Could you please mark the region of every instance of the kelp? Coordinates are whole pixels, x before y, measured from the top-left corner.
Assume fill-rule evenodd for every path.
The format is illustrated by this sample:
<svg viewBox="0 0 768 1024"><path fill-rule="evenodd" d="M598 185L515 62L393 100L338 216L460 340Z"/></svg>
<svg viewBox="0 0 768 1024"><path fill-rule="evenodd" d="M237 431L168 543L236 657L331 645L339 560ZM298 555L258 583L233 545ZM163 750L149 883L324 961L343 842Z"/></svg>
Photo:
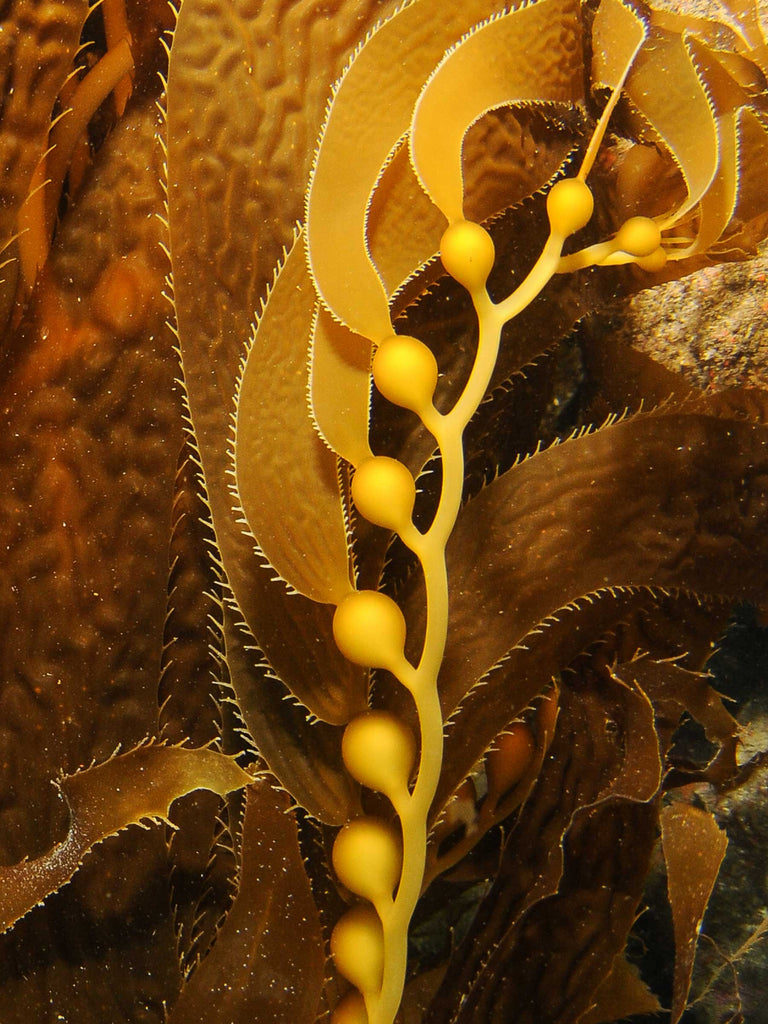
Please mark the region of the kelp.
<svg viewBox="0 0 768 1024"><path fill-rule="evenodd" d="M409 1021L597 1024L662 1010L633 935L650 871L663 861L675 945L670 1020L685 1018L703 919L728 845L717 801L742 787L764 755L742 764L739 724L705 669L734 606L767 604L768 397L761 386L701 392L674 369L604 337L568 337L577 321L606 303L721 262L748 260L768 232L765 184L768 48L754 3L727 3L729 24L618 0L398 4L184 0L176 13L155 2L106 0L99 6L14 0L2 14L4 104L0 109L3 366L3 676L0 682L0 1020L278 1022L391 1024L399 1008ZM410 917L420 935L450 894L474 908L462 936L407 956ZM706 753L688 757L680 739L698 728Z"/></svg>

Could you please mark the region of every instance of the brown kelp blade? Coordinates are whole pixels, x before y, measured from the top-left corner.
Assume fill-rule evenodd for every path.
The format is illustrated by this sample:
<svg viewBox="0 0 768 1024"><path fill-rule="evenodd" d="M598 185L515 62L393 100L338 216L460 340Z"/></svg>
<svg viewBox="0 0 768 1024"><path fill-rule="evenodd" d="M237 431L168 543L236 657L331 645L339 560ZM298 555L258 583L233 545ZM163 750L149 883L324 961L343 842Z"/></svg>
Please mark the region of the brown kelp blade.
<svg viewBox="0 0 768 1024"><path fill-rule="evenodd" d="M684 1011L692 974L697 940L703 916L727 848L728 840L711 813L695 806L677 801L664 808L661 814L662 846L667 869L667 882L675 933L675 965L673 999L670 1022L677 1024Z"/></svg>
<svg viewBox="0 0 768 1024"><path fill-rule="evenodd" d="M47 249L45 210L45 174L41 173L38 181L33 182L34 171L46 152L54 107L62 87L70 74L88 9L84 0L38 6L19 3L5 5L0 16L0 89L3 99L0 115L0 166L3 170L0 180L0 267L8 258L15 261L17 249L9 244L17 233L20 208L29 200L30 189L37 189L26 227L26 247L33 256L44 240ZM4 326L7 312L13 298L11 283L15 276L7 265L0 270L0 326ZM37 266L31 262L24 269L29 287L33 285Z"/></svg>
<svg viewBox="0 0 768 1024"><path fill-rule="evenodd" d="M0 930L4 930L70 880L85 856L92 847L130 825L153 820L167 821L171 802L195 789L209 789L222 795L248 784L252 779L233 759L209 748L188 748L148 743L61 780L58 785L69 809L70 823L66 838L44 856L0 869Z"/></svg>
<svg viewBox="0 0 768 1024"><path fill-rule="evenodd" d="M768 551L763 513L768 452L763 399L759 393L738 393L704 398L688 412L669 409L633 417L550 448L524 461L496 480L463 508L447 550L448 568L453 590L452 623L440 680L448 690L479 677L552 612L601 588L640 587L687 590L747 601L764 598L768 569ZM413 644L423 633L421 606L414 586L404 599Z"/></svg>
<svg viewBox="0 0 768 1024"><path fill-rule="evenodd" d="M242 716L246 729L269 768L302 807L323 822L340 825L356 813L359 801L356 785L344 768L341 756L341 727L310 720L305 709L265 665L259 663L259 651L249 648L247 639L238 627L233 610L225 606L223 628L226 658L237 710ZM359 712L367 707L364 689L360 695ZM325 612L328 606L313 606Z"/></svg>
<svg viewBox="0 0 768 1024"><path fill-rule="evenodd" d="M310 1024L316 1019L325 973L325 960L322 931L298 843L295 819L288 813L288 797L276 791L267 777L247 787L244 820L239 845L238 893L218 933L213 948L182 986L181 994L168 1016L168 1024L208 1024L212 1021L272 1021L276 1024Z"/></svg>
<svg viewBox="0 0 768 1024"><path fill-rule="evenodd" d="M594 993L592 1006L586 1014L579 1018L579 1024L607 1024L636 1015L661 1013L663 1009L659 1000L643 981L636 967L628 962L623 954L619 954L612 965L611 972Z"/></svg>
<svg viewBox="0 0 768 1024"><path fill-rule="evenodd" d="M654 841L657 809L653 798L661 772L660 754L654 736L653 710L645 697L609 675L587 669L584 674L570 674L561 691L561 707L554 739L537 782L507 840L497 879L481 905L465 941L454 953L445 980L425 1019L430 1024L446 1021L519 1021L525 1024L565 1024L590 1006L593 994L608 974L633 922ZM632 753L622 745L637 731Z"/></svg>

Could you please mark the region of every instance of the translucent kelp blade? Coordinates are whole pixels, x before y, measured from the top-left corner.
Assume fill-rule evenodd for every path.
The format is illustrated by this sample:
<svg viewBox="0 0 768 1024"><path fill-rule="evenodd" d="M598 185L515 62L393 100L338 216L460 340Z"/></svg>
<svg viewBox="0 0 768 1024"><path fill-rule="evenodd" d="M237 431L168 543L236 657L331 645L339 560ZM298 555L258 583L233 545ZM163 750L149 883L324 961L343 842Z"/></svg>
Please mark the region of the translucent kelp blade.
<svg viewBox="0 0 768 1024"><path fill-rule="evenodd" d="M675 252L676 258L682 258L709 250L724 233L733 215L737 196L738 158L738 114L726 113L715 118L719 149L719 159L717 169L711 184L700 201L698 230L692 244Z"/></svg>
<svg viewBox="0 0 768 1024"><path fill-rule="evenodd" d="M641 587L674 588L744 600L764 599L768 577L768 537L762 515L744 516L744 507L763 508L768 467L768 431L764 398L758 392L739 392L704 398L686 412L671 409L638 416L573 439L531 457L497 479L462 509L447 548L448 573L452 583L451 623L440 683L449 691L479 677L552 612L601 588ZM417 645L423 633L423 615L415 584L402 596L409 623L409 644ZM485 623L483 633L477 633L477 621Z"/></svg>
<svg viewBox="0 0 768 1024"><path fill-rule="evenodd" d="M306 269L303 240L299 235L279 272L253 335L237 393L234 450L237 497L255 539L271 565L292 588L316 601L336 604L351 590L346 531L338 481L336 457L323 443L313 425L307 406L308 373L307 358L316 300ZM258 636L258 623L248 623Z"/></svg>
<svg viewBox="0 0 768 1024"><path fill-rule="evenodd" d="M648 595L628 591L614 596L608 593L591 595L589 599L555 613L520 645L512 650L469 691L459 705L455 706L456 691L444 691L441 695L443 710L450 723L446 733L443 769L432 813L439 811L498 733L500 721L509 721L520 715L589 644L595 642L637 608L650 603Z"/></svg>
<svg viewBox="0 0 768 1024"><path fill-rule="evenodd" d="M765 74L768 75L768 40L760 16L758 0L725 0L723 5L739 27L740 32L749 50L749 57L760 65Z"/></svg>
<svg viewBox="0 0 768 1024"><path fill-rule="evenodd" d="M237 897L218 933L213 948L182 987L181 995L168 1016L168 1024L203 1024L220 1020L308 1024L316 1019L324 979L325 959L322 930L298 842L295 818L290 813L288 796L277 792L268 779L261 779L247 787L245 815L240 840L240 860Z"/></svg>
<svg viewBox="0 0 768 1024"><path fill-rule="evenodd" d="M678 802L665 807L661 814L662 845L667 871L667 884L673 919L675 938L675 967L671 1024L677 1024L685 1009L693 969L697 940L703 917L726 851L728 840L711 813L689 804Z"/></svg>
<svg viewBox="0 0 768 1024"><path fill-rule="evenodd" d="M592 87L615 89L624 78L647 34L647 25L633 6L623 0L602 0L595 15L592 30L593 55L592 60Z"/></svg>
<svg viewBox="0 0 768 1024"><path fill-rule="evenodd" d="M716 746L717 752L707 768L707 778L733 779L738 772L737 755L740 727L725 706L723 697L712 687L710 677L703 673L687 671L678 665L655 661L645 657L636 659L623 671L623 676L641 687L651 700L657 712L658 731L661 737L665 727L668 731L668 743L672 742L673 734L684 712L701 725L709 742Z"/></svg>
<svg viewBox="0 0 768 1024"><path fill-rule="evenodd" d="M246 639L236 624L233 611L225 606L223 628L227 666L238 709L261 757L297 803L318 819L329 824L340 825L359 812L357 787L344 768L341 755L341 728L309 719L306 710L264 664L258 664L259 651L247 646ZM351 709L348 717L367 708L365 678L363 674L361 689L351 695L357 702ZM316 656L321 668L327 663L326 655L321 649ZM338 689L337 680L330 675L327 687ZM330 607L312 603L311 607L325 613ZM305 601L304 597L294 597L293 602Z"/></svg>
<svg viewBox="0 0 768 1024"><path fill-rule="evenodd" d="M382 173L372 197L368 213L367 236L370 254L387 292L390 297L418 270L438 253L442 234L445 229L445 219L421 188L411 165L407 145L401 144Z"/></svg>
<svg viewBox="0 0 768 1024"><path fill-rule="evenodd" d="M152 820L168 820L170 806L175 799L197 789L209 789L222 796L249 783L252 778L239 767L234 759L209 748L195 749L149 743L60 780L59 787L69 810L70 822L67 837L44 856L0 869L0 931L4 930L70 880L91 848L130 825Z"/></svg>
<svg viewBox="0 0 768 1024"><path fill-rule="evenodd" d="M335 90L320 141L308 192L306 216L309 262L321 298L335 316L355 332L377 342L392 332L386 292L368 255L365 237L366 210L383 165L409 127L413 107L424 83L446 49L474 25L504 5L490 0L465 0L460 4L446 4L441 0L416 0L378 27L359 50Z"/></svg>
<svg viewBox="0 0 768 1024"><path fill-rule="evenodd" d="M538 2L507 12L476 29L450 51L436 69L423 90L415 107L410 135L411 158L422 186L450 223L463 218L462 142L467 129L489 110L505 105L524 102L567 102L575 104L583 100L583 64L580 9L575 0L538 0Z"/></svg>
<svg viewBox="0 0 768 1024"><path fill-rule="evenodd" d="M316 307L311 340L310 373L310 398L312 415L322 438L335 453L353 465L357 465L372 454L368 442L372 350L371 343L331 317L327 309L318 303Z"/></svg>
<svg viewBox="0 0 768 1024"><path fill-rule="evenodd" d="M718 167L720 150L714 112L704 83L695 65L685 36L656 32L638 54L623 90L631 103L657 134L661 142L669 151L683 174L688 194L684 202L665 219L663 226L673 226L700 202L711 185Z"/></svg>

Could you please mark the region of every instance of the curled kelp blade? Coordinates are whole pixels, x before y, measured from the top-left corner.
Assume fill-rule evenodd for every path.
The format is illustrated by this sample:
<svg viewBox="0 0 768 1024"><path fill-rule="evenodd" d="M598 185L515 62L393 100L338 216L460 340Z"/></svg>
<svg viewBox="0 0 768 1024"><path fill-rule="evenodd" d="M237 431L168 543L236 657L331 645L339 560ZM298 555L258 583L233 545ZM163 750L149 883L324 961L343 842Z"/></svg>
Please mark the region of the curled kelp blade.
<svg viewBox="0 0 768 1024"><path fill-rule="evenodd" d="M498 733L500 723L511 721L534 703L538 697L583 650L606 635L615 625L653 602L647 593L627 592L596 594L552 615L477 682L457 705L451 701L459 695L450 691L440 694L447 723L443 768L433 807L433 815L438 813Z"/></svg>
<svg viewBox="0 0 768 1024"><path fill-rule="evenodd" d="M713 108L704 83L693 58L692 48L686 36L657 30L649 36L648 43L640 50L625 84L624 93L645 124L649 125L663 146L668 150L683 174L688 194L683 202L663 220L663 227L671 227L693 210L706 194L717 172L721 150ZM685 255L692 254L686 248Z"/></svg>
<svg viewBox="0 0 768 1024"><path fill-rule="evenodd" d="M334 91L320 139L307 197L306 218L310 267L321 298L334 315L354 331L376 343L392 332L388 300L382 283L368 255L365 237L366 210L383 165L409 127L413 108L423 84L444 53L464 32L502 6L489 0L469 0L461 4L446 5L439 0L419 0L400 9L395 16L379 25L358 51Z"/></svg>
<svg viewBox="0 0 768 1024"><path fill-rule="evenodd" d="M411 159L422 187L450 223L464 217L464 193L462 169L462 142L467 129L489 110L510 104L558 102L577 104L583 99L581 24L579 5L572 0L543 0L504 13L466 35L440 62L421 93L415 107L409 136Z"/></svg>
<svg viewBox="0 0 768 1024"><path fill-rule="evenodd" d="M249 784L251 777L239 767L234 759L209 748L188 748L148 743L124 754L117 755L105 762L61 779L58 785L69 811L70 824L67 836L45 856L0 869L0 930L6 929L70 880L91 848L130 825L153 820L167 821L171 803L177 798L197 789L209 789L222 795Z"/></svg>
<svg viewBox="0 0 768 1024"><path fill-rule="evenodd" d="M439 821L433 829L430 876L444 870L444 866L456 863L456 847L463 852L472 848L493 825L503 820L527 800L549 750L562 710L559 706L559 685L540 679L541 687L538 696L517 707L506 730L523 729L534 746L526 770L522 773L518 784L499 800L497 793L490 792L496 770L493 751L503 738L505 731L496 727L486 749L482 751L473 767L472 774L483 773L488 781L489 793L476 809L476 816L466 835L456 837L443 849L444 840L452 831L450 802L441 812L446 822ZM658 752L659 742L650 700L640 687L626 683L619 671L613 673L613 706L616 710L613 721L620 716L624 721L620 729L625 767L611 782L611 795L633 799L650 799L659 788L662 778L661 760ZM458 714L447 725L447 732L457 731L468 745L474 745L477 737L466 729L467 722ZM583 663L589 659L586 654L560 667L561 672L569 676L584 671ZM515 698L516 680L511 672L507 676L510 699ZM504 716L504 703L495 700L497 715ZM443 766L449 772L455 769L455 749L451 764ZM441 776L441 791L446 792ZM505 714L510 714L508 703Z"/></svg>
<svg viewBox="0 0 768 1024"><path fill-rule="evenodd" d="M561 173L575 146L569 133L554 131L544 119L514 117L510 111L495 112L471 128L464 142L465 194L468 214L482 222L533 194ZM430 201L417 181L406 146L401 144L379 178L368 209L367 236L370 253L395 312L402 310L415 295L422 293L443 270L436 260L445 220L438 208ZM310 378L312 414L322 437L336 453L356 465L371 453L368 445L371 344L332 318L326 307L320 306L313 331ZM500 373L510 359L506 353Z"/></svg>
<svg viewBox="0 0 768 1024"><path fill-rule="evenodd" d="M238 845L239 858L237 895L216 936L215 945L182 986L179 998L168 1014L168 1024L196 1024L227 1019L309 1024L316 1019L325 973L325 957L321 927L298 842L295 818L289 814L289 798L274 789L269 779L263 777L247 787L244 819Z"/></svg>
<svg viewBox="0 0 768 1024"><path fill-rule="evenodd" d="M460 161L465 216L482 223L527 198L551 182L564 168L576 145L576 140L566 132L556 131L536 107L518 105L517 109L493 109L465 129L459 152L449 154ZM414 292L421 291L444 271L437 261L441 239L446 223L445 216L424 191L416 175L407 145L402 144L382 172L372 196L368 214L367 233L370 255L398 312L411 299ZM457 87L464 92L472 91L468 83L460 83ZM556 105L548 104L546 109L551 114Z"/></svg>
<svg viewBox="0 0 768 1024"><path fill-rule="evenodd" d="M715 254L721 253L726 258L740 258L756 254L758 245L764 238L768 229L768 209L764 179L759 171L765 160L765 155L768 150L768 112L744 106L738 111L734 128L736 149L736 177L737 185L732 220L735 230L726 230L720 239L710 246Z"/></svg>
<svg viewBox="0 0 768 1024"><path fill-rule="evenodd" d="M685 712L701 724L717 751L706 777L731 778L735 773L736 724L705 676L697 671L689 671L667 659L685 657L687 666L697 669L709 654L727 621L728 603L707 604L690 595L653 595L647 589L594 593L549 617L473 686L447 719L443 769L431 814L436 817L499 731L499 722L512 720L532 706L536 707L538 698L576 659L578 655L598 644L605 657L621 662L620 679L647 694L654 706L659 737L669 740ZM653 651L654 658L632 658L639 647Z"/></svg>
<svg viewBox="0 0 768 1024"><path fill-rule="evenodd" d="M572 439L534 455L494 481L463 508L447 549L448 573L452 583L452 620L441 675L441 688L459 687L458 679L476 679L556 609L601 588L638 587L674 588L746 601L764 598L768 564L763 508L768 450L764 397L753 391L704 398L688 411L664 410L640 415ZM416 648L423 633L423 611L415 585L402 595L409 625L409 643ZM753 516L743 515L747 504L756 510ZM475 631L478 620L484 623L482 634Z"/></svg>
<svg viewBox="0 0 768 1024"><path fill-rule="evenodd" d="M346 528L339 485L337 459L317 434L307 408L307 353L315 311L315 293L307 276L302 236L298 237L278 272L248 349L236 397L236 412L233 451L237 498L256 543L270 564L290 587L316 601L337 604L351 589ZM250 625L257 634L258 622Z"/></svg>
<svg viewBox="0 0 768 1024"><path fill-rule="evenodd" d="M740 730L739 724L726 708L723 697L713 688L711 678L702 672L687 670L679 665L642 656L621 667L622 678L642 689L653 703L657 718L657 732L667 747L671 745L674 732L685 713L700 724L706 737L717 751L705 771L709 781L728 781L737 775L737 748Z"/></svg>
<svg viewBox="0 0 768 1024"><path fill-rule="evenodd" d="M675 937L675 967L671 1023L677 1024L684 1012L693 970L697 939L705 911L727 849L728 840L711 813L698 807L680 801L663 808L661 815L662 848L667 870L667 885L673 920Z"/></svg>

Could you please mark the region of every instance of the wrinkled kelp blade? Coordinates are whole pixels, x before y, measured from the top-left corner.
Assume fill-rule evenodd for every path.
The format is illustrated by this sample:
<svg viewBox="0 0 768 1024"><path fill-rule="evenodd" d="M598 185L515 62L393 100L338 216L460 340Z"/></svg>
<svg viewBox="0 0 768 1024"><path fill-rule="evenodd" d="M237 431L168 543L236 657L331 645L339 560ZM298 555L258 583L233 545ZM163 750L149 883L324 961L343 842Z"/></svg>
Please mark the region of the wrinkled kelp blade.
<svg viewBox="0 0 768 1024"><path fill-rule="evenodd" d="M61 780L59 786L68 808L70 823L67 837L45 856L0 869L0 930L4 930L70 880L85 856L93 846L130 825L152 820L167 820L171 803L179 797L196 789L210 789L222 795L247 784L251 779L234 760L211 749L194 749L148 744Z"/></svg>
<svg viewBox="0 0 768 1024"><path fill-rule="evenodd" d="M664 808L661 814L662 846L667 869L667 884L673 919L675 936L675 962L673 1004L671 1010L671 1023L676 1024L684 1012L692 973L699 929L728 844L727 836L719 827L713 815L693 805L677 802Z"/></svg>
<svg viewBox="0 0 768 1024"><path fill-rule="evenodd" d="M743 600L764 598L768 573L767 516L768 430L756 419L766 414L760 393L734 394L705 399L689 413L671 411L639 416L558 445L530 458L493 482L462 510L447 550L449 579L452 583L452 621L441 675L442 685L449 691L479 677L550 613L603 587L677 588ZM404 600L414 645L423 633L422 606L414 586Z"/></svg>
<svg viewBox="0 0 768 1024"><path fill-rule="evenodd" d="M486 112L497 107L519 103L562 102L576 104L583 98L583 62L579 5L572 0L540 0L536 3L506 13L479 27L450 51L434 71L417 102L410 131L411 158L422 186L450 223L463 218L462 144L466 130Z"/></svg>
<svg viewBox="0 0 768 1024"><path fill-rule="evenodd" d="M288 797L275 791L267 778L247 787L245 815L239 847L240 860L238 894L217 935L213 949L187 981L168 1018L168 1024L210 1024L223 1020L301 1024L312 1024L316 1017L325 974L325 957L321 927L298 844L296 822L290 814Z"/></svg>
<svg viewBox="0 0 768 1024"><path fill-rule="evenodd" d="M298 237L278 274L253 335L237 393L234 450L237 496L255 540L273 568L291 587L315 601L337 604L351 589L347 539L338 478L337 458L322 442L310 418L307 403L307 358L316 300L305 267L303 237ZM258 635L258 622L252 622L249 627Z"/></svg>
<svg viewBox="0 0 768 1024"><path fill-rule="evenodd" d="M0 503L3 683L0 687L0 732L5 753L0 778L0 846L5 863L49 849L61 814L49 779L110 755L120 743L130 746L157 732L157 672L162 652L173 478L181 438L180 405L172 387L177 370L161 292L166 263L161 248L161 160L155 136L160 118L151 99L122 121L100 151L100 164L59 228L44 276L17 332L5 347L1 392L0 465L4 482Z"/></svg>
<svg viewBox="0 0 768 1024"><path fill-rule="evenodd" d="M316 71L324 82L335 62L341 63L344 45L338 41L316 52L307 42L321 16L312 6L297 35L289 18L281 24L286 35L276 36L267 11L255 18L250 0L239 0L237 6L214 0L187 0L180 14L170 61L167 99L168 141L168 202L174 293L184 380L221 562L245 621L257 630L258 642L273 669L306 707L323 720L345 721L364 699L365 674L339 655L331 637L331 614L308 599L287 594L284 583L272 580L233 514L228 472L230 423L237 373L261 290L282 243L290 240L293 220L300 210L302 174L293 151L296 118L284 123L285 81L297 88ZM253 61L263 31L285 58L282 80L267 65ZM264 183L272 182L286 145L290 151L290 189ZM322 91L317 97L314 84L299 123L308 132L313 108L322 117ZM356 39L358 9L353 15L346 6L341 21ZM283 237L274 224L277 207L290 221ZM297 209L291 214L290 194L294 194ZM200 95L211 96L201 108ZM269 175L264 161L273 161Z"/></svg>
<svg viewBox="0 0 768 1024"><path fill-rule="evenodd" d="M334 94L319 145L307 200L307 232L310 266L321 297L333 314L355 332L377 343L392 332L386 291L368 255L365 236L366 213L370 197L385 162L409 127L413 107L428 76L448 47L474 24L503 6L490 0L466 0L462 3L446 5L442 0L417 0L379 27L351 63Z"/></svg>

